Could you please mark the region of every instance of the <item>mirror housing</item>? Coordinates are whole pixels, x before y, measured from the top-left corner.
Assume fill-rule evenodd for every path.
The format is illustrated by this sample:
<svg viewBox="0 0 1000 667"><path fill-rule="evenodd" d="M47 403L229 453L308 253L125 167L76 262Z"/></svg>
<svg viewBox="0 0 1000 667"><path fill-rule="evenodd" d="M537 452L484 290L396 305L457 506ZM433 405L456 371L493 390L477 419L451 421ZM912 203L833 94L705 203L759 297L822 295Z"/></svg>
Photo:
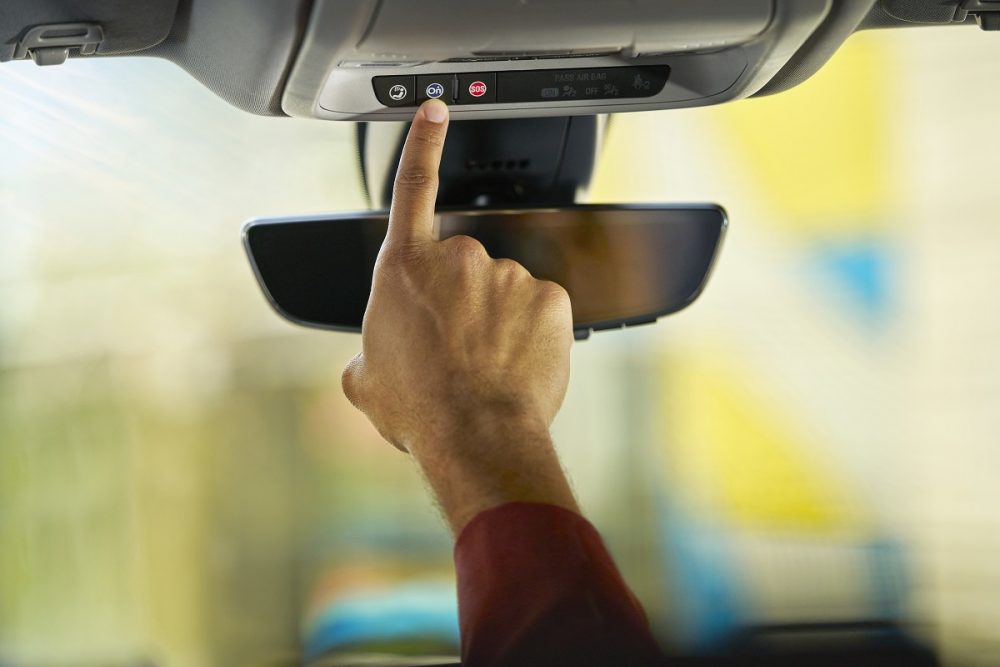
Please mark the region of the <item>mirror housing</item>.
<svg viewBox="0 0 1000 667"><path fill-rule="evenodd" d="M445 210L436 213L436 230L440 239L462 234L478 239L493 258L507 257L523 264L536 278L556 281L568 291L573 306L575 334L584 339L591 332L649 323L685 308L700 295L711 272L728 224L725 211L716 205L678 206L635 206L579 205L549 209ZM359 332L371 287L372 271L387 228L388 212L250 220L244 227L243 242L255 275L270 304L283 317L299 325L330 330Z"/></svg>

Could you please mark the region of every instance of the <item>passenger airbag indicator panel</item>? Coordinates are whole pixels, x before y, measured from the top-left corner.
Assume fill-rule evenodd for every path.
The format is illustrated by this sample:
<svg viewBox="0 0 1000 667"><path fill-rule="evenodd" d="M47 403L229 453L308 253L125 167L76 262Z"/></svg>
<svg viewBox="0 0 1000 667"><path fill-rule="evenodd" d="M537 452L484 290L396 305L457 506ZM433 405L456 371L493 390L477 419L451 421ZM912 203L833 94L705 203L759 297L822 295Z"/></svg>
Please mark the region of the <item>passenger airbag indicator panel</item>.
<svg viewBox="0 0 1000 667"><path fill-rule="evenodd" d="M651 97L662 91L669 77L669 67L664 64L626 67L559 69L450 74L427 76L375 76L372 81L374 91L381 104L390 107L412 106L429 98L439 98L451 104L554 102L569 102L583 100L622 100Z"/></svg>
<svg viewBox="0 0 1000 667"><path fill-rule="evenodd" d="M497 76L497 102L505 103L614 99L650 97L659 93L667 82L669 71L668 66L643 66L610 68L519 71L499 72Z"/></svg>

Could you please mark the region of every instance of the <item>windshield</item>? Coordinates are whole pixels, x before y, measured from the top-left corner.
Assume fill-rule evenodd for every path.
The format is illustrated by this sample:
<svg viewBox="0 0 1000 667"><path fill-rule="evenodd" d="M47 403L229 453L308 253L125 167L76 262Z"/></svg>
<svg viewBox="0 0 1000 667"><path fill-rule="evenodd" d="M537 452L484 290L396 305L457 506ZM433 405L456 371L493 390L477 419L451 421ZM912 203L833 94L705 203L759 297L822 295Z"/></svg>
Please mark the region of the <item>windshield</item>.
<svg viewBox="0 0 1000 667"><path fill-rule="evenodd" d="M1000 512L1000 312L993 286L1000 278L996 177L1000 138L990 125L1000 102L993 35L956 28L855 35L817 76L785 94L718 107L617 116L609 122L589 202L719 202L732 222L716 271L698 304L653 326L597 335L574 347L571 386L553 435L585 511L599 529L665 643L694 651L736 630L779 623L916 620L918 633L956 660L1000 649ZM360 346L360 337L300 329L277 318L261 296L239 245L239 227L248 217L365 209L351 124L251 116L229 107L172 64L137 58L75 61L49 69L18 61L0 66L0 494L0 664L213 665L280 663L330 650L456 655L458 636L450 536L406 457L388 447L341 393L339 372Z"/></svg>

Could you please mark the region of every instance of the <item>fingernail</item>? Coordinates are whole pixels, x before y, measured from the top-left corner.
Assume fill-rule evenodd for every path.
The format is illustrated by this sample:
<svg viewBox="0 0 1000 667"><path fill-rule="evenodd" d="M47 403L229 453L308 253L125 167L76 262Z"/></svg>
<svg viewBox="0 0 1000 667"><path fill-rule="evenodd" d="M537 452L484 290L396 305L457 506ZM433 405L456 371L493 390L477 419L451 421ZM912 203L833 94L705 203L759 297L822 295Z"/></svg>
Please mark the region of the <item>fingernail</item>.
<svg viewBox="0 0 1000 667"><path fill-rule="evenodd" d="M434 123L442 123L448 118L448 109L445 103L439 100L429 100L423 104L421 108L422 112L427 120Z"/></svg>

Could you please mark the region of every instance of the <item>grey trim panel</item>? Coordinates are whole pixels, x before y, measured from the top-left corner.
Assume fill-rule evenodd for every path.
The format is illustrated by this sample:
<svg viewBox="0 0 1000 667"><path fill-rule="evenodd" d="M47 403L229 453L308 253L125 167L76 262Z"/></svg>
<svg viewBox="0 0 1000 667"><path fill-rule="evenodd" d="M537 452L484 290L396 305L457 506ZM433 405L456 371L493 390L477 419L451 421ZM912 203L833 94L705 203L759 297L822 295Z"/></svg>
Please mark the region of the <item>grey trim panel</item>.
<svg viewBox="0 0 1000 667"><path fill-rule="evenodd" d="M587 114L702 106L758 94L763 96L791 88L817 72L851 33L860 29L920 25L962 25L965 15L957 16L957 0L769 0L772 12L764 30L739 42L740 20L745 31L759 30L759 0L736 6L713 0L654 0L678 6L688 19L700 10L721 29L719 42L692 43L674 53L637 58L634 46L618 45L618 53L603 56L488 63L453 63L398 67L339 67L340 58L365 42L380 43L371 36L377 25L399 31L400 8L408 5L439 13L459 0L0 0L0 62L9 59L25 30L39 24L89 21L102 25L106 37L96 55L153 55L176 63L233 106L253 113L347 120L407 120L413 110L382 109L365 83L374 75L622 65L665 62L675 67L674 77L660 96L635 103L541 103L453 108L456 118L498 118ZM670 44L674 37L660 36L649 26L631 28L648 42ZM593 42L595 31L575 20L584 44ZM635 0L636 11L659 12L653 0ZM377 20L378 9L387 6L394 12L387 23ZM619 36L629 23L623 19L611 26ZM483 0L483 6L502 7L504 0ZM546 3L534 1L529 9L536 11ZM733 12L732 17L719 19L725 8ZM500 36L513 40L512 27ZM435 48L422 43L415 50Z"/></svg>
<svg viewBox="0 0 1000 667"><path fill-rule="evenodd" d="M960 13L959 8L960 4L959 0L880 0L880 5L887 14L901 21L922 24L945 24L953 22Z"/></svg>
<svg viewBox="0 0 1000 667"><path fill-rule="evenodd" d="M930 25L931 22L947 25L975 25L975 20L969 17L953 22L957 11L957 0L867 0L838 0L830 16L803 47L788 63L757 95L762 96L785 91L801 83L820 70L853 33L865 29ZM890 9L907 17L903 18L890 12Z"/></svg>
<svg viewBox="0 0 1000 667"><path fill-rule="evenodd" d="M280 100L285 81L304 33L310 4L310 0L182 0L176 24L169 36L162 44L141 54L164 58L180 66L227 102L245 111L261 115L285 115L281 108Z"/></svg>
<svg viewBox="0 0 1000 667"><path fill-rule="evenodd" d="M756 95L762 96L784 91L801 83L818 71L867 17L875 4L875 0L839 0L834 5L828 17L803 46L786 64Z"/></svg>
<svg viewBox="0 0 1000 667"><path fill-rule="evenodd" d="M975 17L960 10L958 0L947 0L944 4L938 0L909 0L902 2L895 0L881 0L871 11L864 21L857 29L860 30L933 25L976 25Z"/></svg>
<svg viewBox="0 0 1000 667"><path fill-rule="evenodd" d="M122 55L149 48L163 41L171 31L178 6L178 0L1 0L0 5L0 62L11 60L18 42L30 28L41 25L71 23L96 23L101 25L104 36L98 55Z"/></svg>

